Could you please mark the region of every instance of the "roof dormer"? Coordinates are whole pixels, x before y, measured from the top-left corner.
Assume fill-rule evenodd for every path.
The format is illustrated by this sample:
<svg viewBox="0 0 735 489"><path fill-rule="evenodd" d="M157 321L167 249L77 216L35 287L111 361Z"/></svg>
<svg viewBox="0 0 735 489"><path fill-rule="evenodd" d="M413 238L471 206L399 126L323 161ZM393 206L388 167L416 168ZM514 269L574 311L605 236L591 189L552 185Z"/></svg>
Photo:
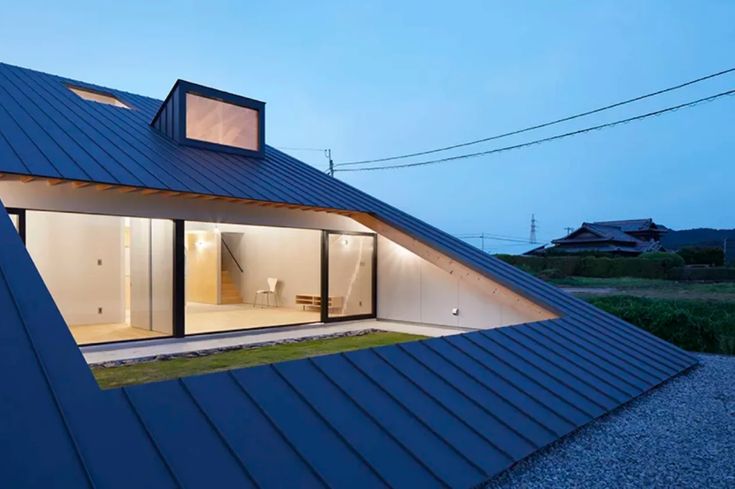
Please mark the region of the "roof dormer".
<svg viewBox="0 0 735 489"><path fill-rule="evenodd" d="M151 125L180 144L216 151L238 154L255 157L262 157L265 139L264 134L265 103L260 101L184 81L178 80L154 117Z"/></svg>

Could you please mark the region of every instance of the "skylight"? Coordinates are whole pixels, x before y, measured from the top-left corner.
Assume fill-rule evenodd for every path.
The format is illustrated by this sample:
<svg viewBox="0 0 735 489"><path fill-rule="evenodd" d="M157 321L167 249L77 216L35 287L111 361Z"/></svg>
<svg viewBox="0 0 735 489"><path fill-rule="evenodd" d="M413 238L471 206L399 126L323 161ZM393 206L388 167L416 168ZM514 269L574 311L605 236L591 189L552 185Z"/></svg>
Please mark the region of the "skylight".
<svg viewBox="0 0 735 489"><path fill-rule="evenodd" d="M221 145L255 151L259 151L259 114L257 110L186 92L186 138Z"/></svg>
<svg viewBox="0 0 735 489"><path fill-rule="evenodd" d="M130 107L122 102L111 94L80 88L81 87L68 86L68 88L82 99L108 105L129 109Z"/></svg>

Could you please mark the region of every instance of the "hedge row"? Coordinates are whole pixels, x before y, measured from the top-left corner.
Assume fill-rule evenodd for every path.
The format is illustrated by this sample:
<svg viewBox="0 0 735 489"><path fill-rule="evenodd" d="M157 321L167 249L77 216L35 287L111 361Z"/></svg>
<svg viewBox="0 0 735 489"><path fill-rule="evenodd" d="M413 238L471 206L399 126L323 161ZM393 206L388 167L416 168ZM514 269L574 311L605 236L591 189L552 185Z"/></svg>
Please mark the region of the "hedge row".
<svg viewBox="0 0 735 489"><path fill-rule="evenodd" d="M679 280L714 281L735 281L735 268L686 268L683 259L676 253L647 253L634 258L628 257L556 256L496 255L501 259L528 272L545 279L556 279L571 276L596 277L604 278L621 277Z"/></svg>
<svg viewBox="0 0 735 489"><path fill-rule="evenodd" d="M719 267L724 265L724 252L722 248L712 247L684 247L676 252L685 260L686 264L707 265Z"/></svg>
<svg viewBox="0 0 735 489"><path fill-rule="evenodd" d="M690 351L725 354L731 355L735 354L735 304L693 300L675 300L655 299L625 296L608 296L586 299L592 304L631 323L649 331L653 334L686 350Z"/></svg>
<svg viewBox="0 0 735 489"><path fill-rule="evenodd" d="M580 256L534 256L512 255L496 255L501 259L528 272L547 278L563 278L569 276L602 277L625 277L656 278L660 279L669 278L671 271L684 265L683 259L678 255L671 253L650 253L635 258Z"/></svg>

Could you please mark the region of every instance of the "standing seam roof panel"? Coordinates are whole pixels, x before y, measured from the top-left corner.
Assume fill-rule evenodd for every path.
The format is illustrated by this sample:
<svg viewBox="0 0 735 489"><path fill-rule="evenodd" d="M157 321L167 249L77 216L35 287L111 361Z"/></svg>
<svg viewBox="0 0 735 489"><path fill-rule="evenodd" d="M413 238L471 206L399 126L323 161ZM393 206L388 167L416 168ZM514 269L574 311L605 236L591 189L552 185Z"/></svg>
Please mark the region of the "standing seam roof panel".
<svg viewBox="0 0 735 489"><path fill-rule="evenodd" d="M90 485L116 487L250 484L264 487L341 485L348 480L365 485L470 487L479 484L524 456L697 363L693 357L663 341L506 264L271 147L260 160L176 145L147 124L161 103L153 99L0 64L0 171L40 177L75 179L82 168L92 182L118 184L347 210L366 213L561 315L557 319L360 352L349 353L106 392L98 389L49 295L3 211L0 216L0 240L6 240L11 251L0 257L0 274L19 297L19 317L7 316L11 325L0 324L0 340L4 329L26 327L34 342L18 353L42 362L73 443L77 443L81 466L89 468ZM134 109L118 109L82 100L65 88L69 84L109 92ZM270 459L248 436L256 432L279 457ZM0 399L0 413L10 399L22 404L30 399L12 392ZM118 474L112 461L141 469ZM55 169L46 157L54 154L64 163ZM63 438L55 437L49 454L63 445ZM10 476L0 469L0 484ZM203 473L216 474L217 480L203 478ZM241 412L229 412L228 406L240 406ZM72 463L66 469L74 480ZM32 450L20 442L18 450ZM34 378L30 366L26 378Z"/></svg>
<svg viewBox="0 0 735 489"><path fill-rule="evenodd" d="M414 484L421 487L441 487L440 482L416 459L384 431L327 378L310 362L286 362L275 366L280 375L308 402L315 412L322 413L323 419L351 445L357 452L362 454L366 462L384 477L385 482L392 487Z"/></svg>
<svg viewBox="0 0 735 489"><path fill-rule="evenodd" d="M12 87L15 93L15 97L21 106L26 107L26 111L39 127L43 128L48 135L64 154L65 158L78 159L74 163L86 175L85 179L100 180L108 180L113 177L108 169L99 164L98 160L87 151L84 146L77 142L69 135L68 128L61 125L60 120L63 118L52 118L48 113L48 109L53 107L47 103L45 107L18 89L16 84L10 79L11 75L5 72L0 64L0 73L7 81L6 88ZM35 108L31 112L29 109L31 105Z"/></svg>
<svg viewBox="0 0 735 489"><path fill-rule="evenodd" d="M38 96L60 113L64 113L68 121L75 129L71 136L83 135L106 153L107 157L99 161L106 169L111 162L118 167L127 169L130 176L126 177L118 172L109 171L112 174L117 175L113 181L98 183L107 183L127 185L135 185L142 184L152 188L158 186L164 188L165 184L146 168L127 154L119 146L119 142L115 142L105 136L98 127L94 127L96 120L86 120L77 109L78 102L93 103L95 102L65 100L57 95L59 90L69 90L65 87L49 86L42 81L31 76L26 73L21 72L17 75L25 77L28 87L32 84L38 86L40 90L44 90L45 95L37 91Z"/></svg>
<svg viewBox="0 0 735 489"><path fill-rule="evenodd" d="M454 414L458 420L465 423L472 429L473 426L484 426L485 430L478 432L496 451L510 459L517 459L543 445L546 440L555 438L555 434L550 431L533 429L536 422L500 397L495 396L495 413L490 413L473 401L463 395L457 395L457 390L443 378L400 348L393 347L375 350L375 354L388 364L399 374L415 385L449 412ZM504 446L497 445L498 438L505 440Z"/></svg>
<svg viewBox="0 0 735 489"><path fill-rule="evenodd" d="M492 370L484 369L482 376L486 381L480 382L467 371L460 368L429 348L423 343L415 342L398 347L419 362L466 398L470 400L514 430L525 438L539 444L543 444L544 434L535 432L546 432L556 437L563 435L574 427L574 423L566 419L537 399L531 396Z"/></svg>

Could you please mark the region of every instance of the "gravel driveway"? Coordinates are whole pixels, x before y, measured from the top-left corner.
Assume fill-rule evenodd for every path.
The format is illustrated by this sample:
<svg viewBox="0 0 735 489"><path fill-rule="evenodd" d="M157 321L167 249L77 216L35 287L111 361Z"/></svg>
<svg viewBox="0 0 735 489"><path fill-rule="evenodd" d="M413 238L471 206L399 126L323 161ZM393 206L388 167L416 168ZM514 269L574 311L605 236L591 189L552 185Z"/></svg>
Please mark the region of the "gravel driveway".
<svg viewBox="0 0 735 489"><path fill-rule="evenodd" d="M735 488L735 357L700 355L701 365L615 412L519 464L490 483L488 489L529 488Z"/></svg>

